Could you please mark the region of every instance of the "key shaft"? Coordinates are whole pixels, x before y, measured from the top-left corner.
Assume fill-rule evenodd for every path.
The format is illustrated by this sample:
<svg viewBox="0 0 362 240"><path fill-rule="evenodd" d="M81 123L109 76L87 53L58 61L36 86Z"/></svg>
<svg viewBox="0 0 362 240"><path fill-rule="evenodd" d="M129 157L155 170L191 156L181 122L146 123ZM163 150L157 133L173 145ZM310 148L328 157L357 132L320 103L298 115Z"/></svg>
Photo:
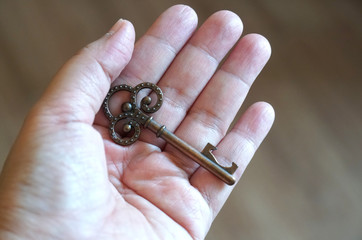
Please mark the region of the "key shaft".
<svg viewBox="0 0 362 240"><path fill-rule="evenodd" d="M233 185L235 183L235 179L230 173L196 149L184 141L168 130L165 126L160 124L154 120L150 117L145 124L144 127L147 128L156 134L156 136L161 138L187 156L212 173L220 179L229 185Z"/></svg>

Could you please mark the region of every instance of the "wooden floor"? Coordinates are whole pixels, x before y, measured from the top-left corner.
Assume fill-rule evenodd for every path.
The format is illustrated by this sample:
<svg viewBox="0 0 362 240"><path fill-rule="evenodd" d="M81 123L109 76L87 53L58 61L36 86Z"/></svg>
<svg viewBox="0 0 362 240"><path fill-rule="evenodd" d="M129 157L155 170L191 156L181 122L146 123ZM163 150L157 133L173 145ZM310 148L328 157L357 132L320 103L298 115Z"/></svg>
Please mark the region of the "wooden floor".
<svg viewBox="0 0 362 240"><path fill-rule="evenodd" d="M276 109L276 121L271 133L259 150L238 186L214 223L207 239L304 239L362 239L362 93L362 2L355 0L240 0L196 0L183 2L192 6L199 13L200 23L213 12L222 9L229 9L239 14L243 20L246 33L255 32L262 33L270 40L273 50L271 61L257 80L245 105L261 100L269 101ZM55 1L0 0L0 167L17 134L27 111L32 106L62 63L85 44L99 38L120 17L131 20L140 36L160 13L168 7L181 1L159 0Z"/></svg>

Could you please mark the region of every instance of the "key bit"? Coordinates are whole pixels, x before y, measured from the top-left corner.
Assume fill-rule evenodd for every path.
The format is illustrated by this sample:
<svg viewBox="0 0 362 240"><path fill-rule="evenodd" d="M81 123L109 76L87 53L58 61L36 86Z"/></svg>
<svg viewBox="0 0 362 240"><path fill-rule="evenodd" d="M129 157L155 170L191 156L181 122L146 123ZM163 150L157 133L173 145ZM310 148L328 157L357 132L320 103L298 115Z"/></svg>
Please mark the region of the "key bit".
<svg viewBox="0 0 362 240"><path fill-rule="evenodd" d="M140 136L141 130L140 125L150 130L155 133L157 137L160 137L193 160L216 176L227 184L232 185L235 183L235 179L232 175L236 170L238 166L233 162L230 167L222 167L211 152L217 149L212 144L208 143L205 147L202 152L199 151L171 132L164 126L153 120L152 116L149 116L145 113L153 113L159 110L162 105L163 99L163 94L161 89L155 84L146 82L147 83L142 83L134 87L124 84L116 86L110 89L103 103L103 109L106 116L110 122L109 128L112 139L117 143L123 146L126 146L135 143ZM119 91L127 91L131 94L129 102L126 102L121 105L122 113L118 115L112 115L109 105L110 98ZM151 97L147 96L141 99L139 108L137 104L137 94L143 89L149 89L157 95L157 101L151 106L152 101ZM123 128L119 131L116 126L121 122L123 122Z"/></svg>

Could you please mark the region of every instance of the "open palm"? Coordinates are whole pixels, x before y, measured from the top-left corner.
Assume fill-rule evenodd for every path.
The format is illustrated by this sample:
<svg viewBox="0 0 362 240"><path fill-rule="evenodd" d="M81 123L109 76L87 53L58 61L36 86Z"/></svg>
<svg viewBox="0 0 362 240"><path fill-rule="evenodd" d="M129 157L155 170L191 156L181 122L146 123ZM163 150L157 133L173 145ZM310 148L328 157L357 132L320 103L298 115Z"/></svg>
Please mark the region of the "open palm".
<svg viewBox="0 0 362 240"><path fill-rule="evenodd" d="M169 9L160 16L143 37L138 40L133 49L134 31L129 21L121 20L101 39L89 45L65 64L27 118L21 133L9 156L1 177L0 187L0 216L8 216L0 218L0 236L41 239L196 239L204 239L211 224L232 190L233 186L229 186L147 130L142 130L140 140L127 147L119 146L110 139L107 120L102 111L98 112L105 96L111 85L127 84L133 86L145 81L155 83L165 92L162 108L153 115L155 119L200 151L209 142L218 147L214 154L224 166L236 162L239 166L234 176L239 179L257 148L271 127L274 116L272 108L267 103L256 103L249 108L231 130L227 132L252 83L270 57L270 47L266 39L256 34L247 35L239 40L242 32L242 23L235 14L225 11L214 13L196 32L197 16L188 6L178 5ZM232 47L235 47L219 69L219 64Z"/></svg>

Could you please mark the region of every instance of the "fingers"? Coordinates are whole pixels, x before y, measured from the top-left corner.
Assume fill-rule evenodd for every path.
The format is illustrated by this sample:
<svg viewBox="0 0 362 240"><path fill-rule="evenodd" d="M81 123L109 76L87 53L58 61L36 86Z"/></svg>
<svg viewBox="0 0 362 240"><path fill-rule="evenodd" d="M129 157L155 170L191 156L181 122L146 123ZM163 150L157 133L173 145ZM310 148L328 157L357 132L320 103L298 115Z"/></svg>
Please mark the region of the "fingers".
<svg viewBox="0 0 362 240"><path fill-rule="evenodd" d="M223 65L215 74L192 107L185 119L177 130L176 135L185 140L197 149L202 150L208 142L216 146L220 140L224 137L229 127L246 96L253 82L268 60L271 52L269 42L263 37L256 34L251 34L242 38ZM199 166L173 149L171 146L167 148L180 158L179 166L184 169L190 176Z"/></svg>
<svg viewBox="0 0 362 240"><path fill-rule="evenodd" d="M274 110L268 103L260 102L253 105L246 111L227 136L222 140L218 146L218 150L214 151L216 157L221 163L234 162L239 166L234 175L238 181L249 163L255 152L269 131L274 120ZM232 186L228 186L203 168L199 168L190 179L191 184L198 189L207 201L213 213L213 217L215 217L225 202L233 188Z"/></svg>
<svg viewBox="0 0 362 240"><path fill-rule="evenodd" d="M243 28L242 23L239 17L233 13L228 11L221 11L214 14L209 18L205 22L194 34L174 60L158 84L164 93L164 101L162 107L154 115L154 119L159 122L165 124L170 131L174 131L179 125L184 118L187 112L207 83L215 72L220 62L234 45L240 37ZM162 148L165 144L164 141L155 142L154 133L143 133L142 139L153 143Z"/></svg>
<svg viewBox="0 0 362 240"><path fill-rule="evenodd" d="M220 62L234 45L240 37L242 32L243 26L239 17L233 13L228 11L220 11L210 16L193 36L174 61L165 75L158 84L164 91L164 97L165 101L163 106L158 112L156 119L160 119L167 124L167 128L172 131L178 127L180 123L184 118L187 112L207 83L215 72Z"/></svg>
<svg viewBox="0 0 362 240"><path fill-rule="evenodd" d="M168 9L162 14L156 20L145 34L136 43L132 59L119 78L114 83L114 85L123 84L129 84L130 86L134 86L142 82L148 82L157 83L181 49L197 27L197 16L193 9L184 5L177 5Z"/></svg>
<svg viewBox="0 0 362 240"><path fill-rule="evenodd" d="M172 7L171 7L161 14L144 35L136 43L132 58L127 66L118 78L114 81L113 85L127 84L133 87L142 82L148 82L157 83L164 74L167 69L183 46L187 42L197 26L197 16L193 9L184 5L177 5ZM101 111L97 117L95 123L102 126L108 126L109 122ZM127 100L122 98L120 95L115 95L111 101L117 106ZM111 110L116 114L119 114L120 112L119 107Z"/></svg>
<svg viewBox="0 0 362 240"><path fill-rule="evenodd" d="M37 105L36 109L41 109L45 115L52 116L51 121L69 122L76 121L85 122L91 124L108 90L111 83L120 73L129 61L132 54L135 36L132 24L124 20L119 20L111 29L107 34L100 39L88 45L72 58L61 68Z"/></svg>

